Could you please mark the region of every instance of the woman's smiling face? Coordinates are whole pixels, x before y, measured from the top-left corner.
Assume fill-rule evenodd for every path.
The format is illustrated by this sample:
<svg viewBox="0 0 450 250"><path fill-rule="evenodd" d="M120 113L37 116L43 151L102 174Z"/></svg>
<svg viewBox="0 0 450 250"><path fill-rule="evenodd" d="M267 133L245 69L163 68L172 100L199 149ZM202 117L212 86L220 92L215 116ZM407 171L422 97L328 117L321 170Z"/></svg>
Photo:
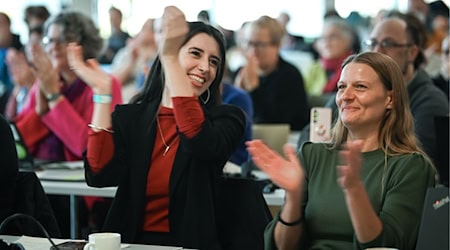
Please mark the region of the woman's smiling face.
<svg viewBox="0 0 450 250"><path fill-rule="evenodd" d="M191 38L181 49L179 55L179 60L181 65L185 70L190 80L190 82L194 90L195 95L199 96L208 89L216 77L221 60L219 46L214 38L205 33L199 33Z"/></svg>

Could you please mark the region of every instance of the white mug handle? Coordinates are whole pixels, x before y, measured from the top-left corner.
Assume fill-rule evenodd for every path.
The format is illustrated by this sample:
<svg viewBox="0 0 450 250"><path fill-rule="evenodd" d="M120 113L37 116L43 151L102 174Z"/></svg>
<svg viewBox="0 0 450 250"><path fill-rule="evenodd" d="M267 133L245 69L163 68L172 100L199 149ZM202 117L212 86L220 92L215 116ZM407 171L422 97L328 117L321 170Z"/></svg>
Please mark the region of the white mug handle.
<svg viewBox="0 0 450 250"><path fill-rule="evenodd" d="M87 243L83 248L83 250L89 250L91 246L95 246L95 243L91 242Z"/></svg>

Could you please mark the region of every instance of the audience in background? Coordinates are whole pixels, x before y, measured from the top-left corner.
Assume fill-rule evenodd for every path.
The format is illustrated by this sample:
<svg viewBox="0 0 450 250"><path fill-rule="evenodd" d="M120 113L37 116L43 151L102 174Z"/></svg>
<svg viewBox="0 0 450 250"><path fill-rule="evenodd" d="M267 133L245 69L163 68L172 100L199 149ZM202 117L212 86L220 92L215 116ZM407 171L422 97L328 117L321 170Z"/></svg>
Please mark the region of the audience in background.
<svg viewBox="0 0 450 250"><path fill-rule="evenodd" d="M8 66L6 62L6 57L8 49L13 48L20 51L23 47L19 35L12 33L11 28L11 21L8 15L0 11L0 114L4 114L5 108L13 88L13 82L12 82Z"/></svg>
<svg viewBox="0 0 450 250"><path fill-rule="evenodd" d="M427 37L424 25L417 17L412 14L404 14L399 12L393 11L383 20L375 25L370 35L370 39L365 41L365 44L368 49L385 54L393 58L399 65L406 83L410 109L414 119L414 125L415 133L419 141L422 148L432 160L436 160L438 151L436 138L434 117L439 116L444 116L449 114L449 103L445 94L438 88L434 85L432 80L422 67L426 60L424 52Z"/></svg>
<svg viewBox="0 0 450 250"><path fill-rule="evenodd" d="M343 19L334 17L330 17L325 19L321 35L315 43L315 47L320 56L320 62L327 76L327 82L309 82L305 83L307 90L310 89L320 88L317 86L322 86L321 92L318 95L327 94L336 92L337 88L337 82L340 76L341 65L345 58L354 53L353 46L355 40L355 33L351 26ZM307 79L318 79L313 77L308 76ZM310 71L313 73L318 74L318 71ZM306 74L311 73L308 70Z"/></svg>
<svg viewBox="0 0 450 250"><path fill-rule="evenodd" d="M184 15L177 7L166 7L162 19L163 36L158 56L149 72L149 78L142 92L132 100L130 104L117 106L111 117L109 106L96 103L92 120L93 130L89 132L89 140L85 165L87 184L98 187L119 186L104 228L105 231L120 232L123 242L176 246L199 249L225 249L225 245L235 239L221 240L220 217L217 213L220 196L219 183L224 165L236 148L244 133L245 123L244 113L237 107L230 105L221 105L220 87L225 66L225 44L222 34L215 28L203 22L186 23ZM108 93L108 84L95 78L100 74L97 69L92 69L76 54L82 52L80 47L72 46L70 50L72 56L71 65L84 75L97 95Z"/></svg>
<svg viewBox="0 0 450 250"><path fill-rule="evenodd" d="M428 74L432 77L436 77L440 73L441 59L441 47L443 39L449 34L449 7L442 1L435 1L430 3L429 2L428 27L428 40L426 45L425 54L427 59L427 63L425 69Z"/></svg>
<svg viewBox="0 0 450 250"><path fill-rule="evenodd" d="M107 43L107 47L103 54L99 58L99 62L103 64L111 64L116 54L121 48L125 47L130 36L127 32L122 29L122 20L123 16L121 10L117 8L112 6L109 10L109 14L111 29L111 33L108 39Z"/></svg>
<svg viewBox="0 0 450 250"><path fill-rule="evenodd" d="M15 119L16 115L21 112L25 104L28 100L29 96L28 94L30 89L35 81L35 77L32 71L32 66L28 61L26 51L11 48L7 51L6 64L8 65L14 87L10 96L9 97L5 111L5 117L10 120ZM43 36L43 25L50 15L45 6L41 6L28 6L25 10L24 16L25 16L24 20L27 25L29 33L28 32L29 37L26 46L31 46L34 44L41 44Z"/></svg>
<svg viewBox="0 0 450 250"><path fill-rule="evenodd" d="M238 70L234 81L236 86L245 90L250 93L254 107L254 112L253 123L285 123L290 124L291 130L301 130L309 121L309 107L306 93L303 84L303 78L299 70L293 65L284 60L279 54L282 39L284 35L284 31L280 24L275 19L268 16L261 16L260 18L248 24L248 28L245 28L246 54L246 64Z"/></svg>
<svg viewBox="0 0 450 250"><path fill-rule="evenodd" d="M449 83L450 76L449 78L450 72L450 56L449 49L450 39L450 35L447 35L442 42L441 49L440 60L441 64L439 70L439 74L433 78L433 81L437 87L443 91L447 96L448 100L449 98L449 89L450 81Z"/></svg>
<svg viewBox="0 0 450 250"><path fill-rule="evenodd" d="M144 79L139 77L143 73L147 72L149 67L156 56L158 48L155 37L154 27L155 19L151 18L146 20L138 34L134 37L130 39L126 46L118 51L111 65L110 72L122 82L124 102L128 102L137 92L142 87ZM136 83L137 79L141 82Z"/></svg>
<svg viewBox="0 0 450 250"><path fill-rule="evenodd" d="M27 7L26 6L24 13L24 20L29 30L36 27L42 27L47 19L50 17L50 13L46 7L42 5L31 5Z"/></svg>
<svg viewBox="0 0 450 250"><path fill-rule="evenodd" d="M81 160L87 145L87 134L89 129L87 125L91 121L93 106L93 92L68 64L66 45L70 42L79 43L84 49L84 58L96 58L102 46L102 40L94 23L90 18L78 12L61 12L50 19L46 24L44 32L44 47L40 44L32 44L29 48L30 62L34 65L33 70L37 79L30 91L30 99L15 120L18 129L21 134L28 149L35 158L53 161L68 161ZM69 238L69 204L68 197L55 196L50 199L54 208L63 236ZM121 95L120 82L112 77L112 107L121 102Z"/></svg>
<svg viewBox="0 0 450 250"><path fill-rule="evenodd" d="M413 118L408 107L407 95L401 70L398 64L388 56L373 52L367 52L350 56L343 64L336 97L336 103L339 108L339 117L334 126L332 138L330 144L318 143L305 143L297 153L290 145L285 145L285 158L279 155L258 140L248 142L248 148L253 160L258 167L267 173L273 182L286 191L284 204L275 218L266 228L265 239L265 249L322 249L331 247L335 249L366 249L374 247L387 247L399 249L414 249L416 242L426 190L435 184L435 170L431 162L417 144L413 129Z"/></svg>

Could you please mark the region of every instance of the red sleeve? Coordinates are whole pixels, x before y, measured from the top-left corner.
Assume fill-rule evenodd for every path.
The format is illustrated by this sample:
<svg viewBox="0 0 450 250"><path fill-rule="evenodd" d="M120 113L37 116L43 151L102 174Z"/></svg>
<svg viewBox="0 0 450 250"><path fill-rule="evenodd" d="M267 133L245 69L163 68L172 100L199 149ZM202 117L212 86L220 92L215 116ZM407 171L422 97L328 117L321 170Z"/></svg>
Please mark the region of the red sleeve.
<svg viewBox="0 0 450 250"><path fill-rule="evenodd" d="M180 132L188 138L193 138L201 129L201 127L205 119L204 114L197 97L193 96L194 97L173 97L172 99L174 107L174 116Z"/></svg>
<svg viewBox="0 0 450 250"><path fill-rule="evenodd" d="M113 155L114 151L114 147L112 134L106 131L102 131L96 132L92 130L89 130L88 137L87 156L86 156L92 172L97 173L106 165L106 163L110 161Z"/></svg>

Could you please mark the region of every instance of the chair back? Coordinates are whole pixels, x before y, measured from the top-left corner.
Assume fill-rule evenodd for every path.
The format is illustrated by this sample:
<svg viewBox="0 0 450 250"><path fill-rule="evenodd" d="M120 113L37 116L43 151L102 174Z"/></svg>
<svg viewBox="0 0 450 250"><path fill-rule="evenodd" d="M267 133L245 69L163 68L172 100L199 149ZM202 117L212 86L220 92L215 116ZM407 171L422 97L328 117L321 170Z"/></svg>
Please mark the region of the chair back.
<svg viewBox="0 0 450 250"><path fill-rule="evenodd" d="M264 198L259 184L255 180L251 179L235 177L225 177L221 179L220 199L218 215L219 235L222 246L224 250L233 250L264 249L264 241L263 236L266 225L272 220L272 216Z"/></svg>

